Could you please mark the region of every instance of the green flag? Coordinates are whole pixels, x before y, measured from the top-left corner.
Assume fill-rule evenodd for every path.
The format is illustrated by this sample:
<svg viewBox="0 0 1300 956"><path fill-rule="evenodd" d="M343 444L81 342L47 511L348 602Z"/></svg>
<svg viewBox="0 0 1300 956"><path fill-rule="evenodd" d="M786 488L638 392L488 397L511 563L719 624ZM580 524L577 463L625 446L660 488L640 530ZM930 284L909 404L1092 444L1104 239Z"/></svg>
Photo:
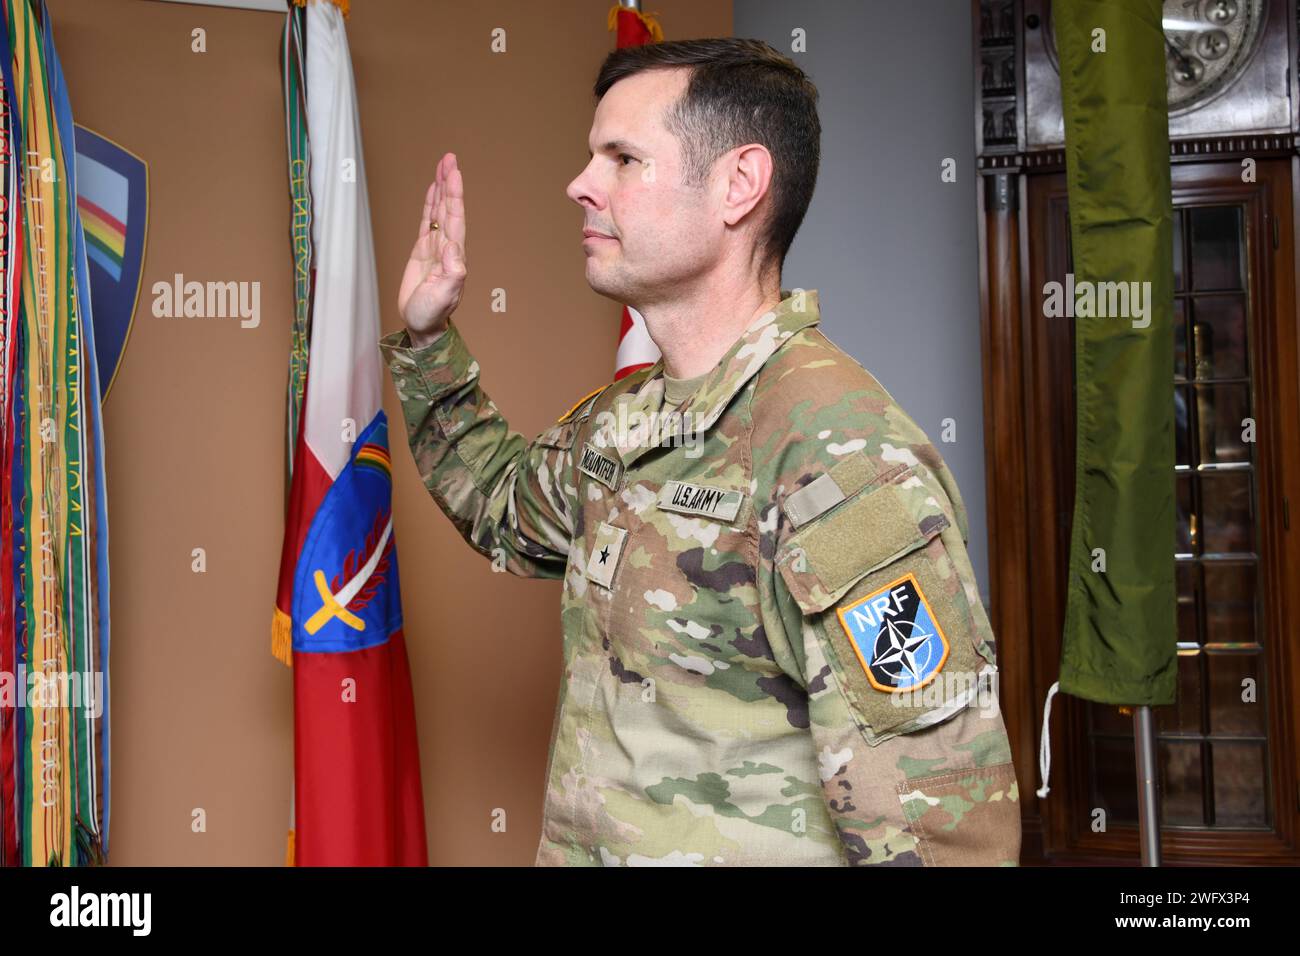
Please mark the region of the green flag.
<svg viewBox="0 0 1300 956"><path fill-rule="evenodd" d="M1177 671L1176 632L1174 465L1172 213L1166 93L1166 64L1160 0L1056 0L1053 12L1061 72L1073 269L1066 291L1075 316L1077 425L1076 488L1059 690L1105 704L1161 705L1174 703Z"/></svg>

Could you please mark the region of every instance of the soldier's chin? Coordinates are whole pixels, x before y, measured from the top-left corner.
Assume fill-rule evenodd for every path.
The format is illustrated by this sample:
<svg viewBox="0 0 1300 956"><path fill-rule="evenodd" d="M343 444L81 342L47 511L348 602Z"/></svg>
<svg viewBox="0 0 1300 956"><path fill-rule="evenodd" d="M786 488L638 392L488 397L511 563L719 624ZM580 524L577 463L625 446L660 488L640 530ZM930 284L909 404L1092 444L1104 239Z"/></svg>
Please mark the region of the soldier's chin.
<svg viewBox="0 0 1300 956"><path fill-rule="evenodd" d="M589 284L593 291L602 296L623 304L627 301L628 291L623 284L611 280L609 276L599 271L593 272L589 267L586 277Z"/></svg>

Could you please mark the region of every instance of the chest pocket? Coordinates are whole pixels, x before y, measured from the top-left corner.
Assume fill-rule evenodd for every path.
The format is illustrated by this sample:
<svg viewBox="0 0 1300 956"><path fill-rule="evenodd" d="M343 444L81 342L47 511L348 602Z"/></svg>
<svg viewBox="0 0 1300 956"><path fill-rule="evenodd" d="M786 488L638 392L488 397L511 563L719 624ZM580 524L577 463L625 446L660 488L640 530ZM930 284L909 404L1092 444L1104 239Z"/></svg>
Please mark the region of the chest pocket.
<svg viewBox="0 0 1300 956"><path fill-rule="evenodd" d="M779 549L776 559L781 577L804 619L805 632L817 641L870 745L949 719L991 687L993 656L985 637L992 635L972 580L961 574L947 549L964 546L949 519L938 484L909 467L900 466L881 475L861 476L860 489L845 495L853 487L815 490L798 501L818 514L791 519L799 528Z"/></svg>
<svg viewBox="0 0 1300 956"><path fill-rule="evenodd" d="M756 544L747 533L752 505L748 491L714 482L682 482L643 480L632 477L613 493L590 479L584 481L587 510L589 556L587 574L591 602L607 614L609 639L628 670L676 673L693 683L702 675L715 683L742 674L739 664L756 652L751 643L758 620L755 583ZM612 571L595 563L608 547L618 560Z"/></svg>

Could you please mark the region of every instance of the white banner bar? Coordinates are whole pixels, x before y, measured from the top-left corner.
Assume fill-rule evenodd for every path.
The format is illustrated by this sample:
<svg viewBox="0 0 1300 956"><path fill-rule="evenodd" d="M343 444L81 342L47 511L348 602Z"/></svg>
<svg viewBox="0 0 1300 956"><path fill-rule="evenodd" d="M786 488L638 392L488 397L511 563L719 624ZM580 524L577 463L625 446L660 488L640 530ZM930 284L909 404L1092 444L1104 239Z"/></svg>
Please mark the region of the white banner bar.
<svg viewBox="0 0 1300 956"><path fill-rule="evenodd" d="M158 0L158 2L185 3L204 6L246 9L282 13L287 13L287 0Z"/></svg>

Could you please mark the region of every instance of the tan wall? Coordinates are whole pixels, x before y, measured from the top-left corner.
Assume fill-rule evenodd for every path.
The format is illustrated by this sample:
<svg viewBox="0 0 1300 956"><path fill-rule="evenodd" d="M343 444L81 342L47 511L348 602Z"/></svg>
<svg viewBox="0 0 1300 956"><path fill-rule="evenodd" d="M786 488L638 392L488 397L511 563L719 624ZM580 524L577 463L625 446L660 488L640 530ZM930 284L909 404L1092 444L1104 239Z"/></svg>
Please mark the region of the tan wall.
<svg viewBox="0 0 1300 956"><path fill-rule="evenodd" d="M136 0L47 0L77 119L148 160L151 186L149 234L140 307L105 413L112 578L112 862L116 865L281 863L293 772L291 674L268 655L283 516L283 414L292 290L284 122L278 55L283 16ZM533 436L612 372L617 308L586 286L579 236L583 216L563 191L585 162L595 70L614 42L604 23L610 0L443 1L355 0L348 27L359 93L385 331L400 327L393 300L434 165L444 150L456 151L466 180L468 285L458 321L483 369L482 382L517 430ZM462 542L422 487L399 428L394 428L395 507L407 635L413 661L431 863L531 864L539 835L546 752L560 669L559 584L497 575ZM152 316L150 286L179 272L188 280L261 281L261 324L246 330L237 319L163 319ZM731 35L732 0L654 0L668 39ZM508 314L489 313L488 296L495 286L508 290ZM384 409L399 424L402 415L386 373ZM490 53L489 35L504 26L508 53ZM207 30L207 53L191 53L190 30ZM507 833L489 831L493 808L507 810ZM191 571L191 550L206 549L207 572ZM207 832L191 832L191 813L206 810Z"/></svg>

